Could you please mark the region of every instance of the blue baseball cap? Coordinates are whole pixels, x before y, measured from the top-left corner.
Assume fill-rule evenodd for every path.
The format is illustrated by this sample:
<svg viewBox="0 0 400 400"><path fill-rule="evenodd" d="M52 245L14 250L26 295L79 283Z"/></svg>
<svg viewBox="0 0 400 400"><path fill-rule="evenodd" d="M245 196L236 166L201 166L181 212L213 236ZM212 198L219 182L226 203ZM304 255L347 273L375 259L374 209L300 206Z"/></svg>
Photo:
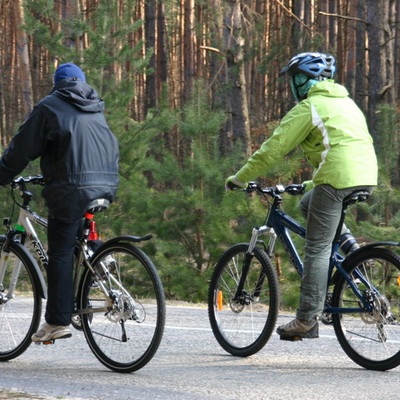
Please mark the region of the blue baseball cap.
<svg viewBox="0 0 400 400"><path fill-rule="evenodd" d="M86 83L86 79L84 74L82 70L76 65L72 63L64 63L66 64L61 64L56 70L54 76L54 84L55 84L64 79L71 78L76 78Z"/></svg>

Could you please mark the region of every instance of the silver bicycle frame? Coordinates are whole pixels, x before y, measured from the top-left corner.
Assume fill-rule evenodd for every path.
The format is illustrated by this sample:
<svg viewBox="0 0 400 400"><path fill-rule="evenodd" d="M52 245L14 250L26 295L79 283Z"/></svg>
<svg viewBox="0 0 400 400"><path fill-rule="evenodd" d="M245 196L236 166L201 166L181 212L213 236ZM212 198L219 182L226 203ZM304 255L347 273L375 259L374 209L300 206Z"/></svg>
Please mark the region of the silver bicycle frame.
<svg viewBox="0 0 400 400"><path fill-rule="evenodd" d="M46 270L48 262L47 254L33 226L32 222L37 223L44 228L47 228L48 224L47 220L36 213L30 210L20 207L18 219L15 230L23 236L25 233L27 239L31 242L43 270ZM13 298L15 289L22 264L20 260L17 258L13 267L12 275L6 297L0 296L1 303ZM41 269L35 259L32 258L33 264L36 270L42 290L42 298L47 299L47 286ZM0 289L5 290L2 286L9 253L3 250L0 253ZM83 262L94 274L97 278L100 272L94 270L88 259L88 250L86 246L83 246L83 258L78 260L79 266ZM85 314L97 312L106 312L113 308L111 304L104 307L92 308L85 310L76 310L75 314ZM108 278L118 287L121 292L128 297L133 305L135 302L126 290L114 276L108 274ZM74 290L76 294L80 276L78 266L76 266L74 281ZM109 296L108 291L101 279L97 279L97 283L108 299ZM108 271L101 261L100 264L105 274Z"/></svg>
<svg viewBox="0 0 400 400"><path fill-rule="evenodd" d="M23 234L25 233L31 242L41 263L43 268L47 268L47 258L46 253L40 241L36 232L31 223L33 221L46 228L47 226L47 220L41 217L37 214L29 210L22 208L20 208L18 220L16 227L17 232ZM13 298L15 289L22 264L20 260L17 257L12 268L12 274L6 297L8 299ZM0 288L4 290L3 285L3 281L5 274L9 252L5 251L2 249L0 253ZM37 262L33 259L33 264L36 270L40 283L42 292L41 294L43 298L47 298L47 288L43 274Z"/></svg>

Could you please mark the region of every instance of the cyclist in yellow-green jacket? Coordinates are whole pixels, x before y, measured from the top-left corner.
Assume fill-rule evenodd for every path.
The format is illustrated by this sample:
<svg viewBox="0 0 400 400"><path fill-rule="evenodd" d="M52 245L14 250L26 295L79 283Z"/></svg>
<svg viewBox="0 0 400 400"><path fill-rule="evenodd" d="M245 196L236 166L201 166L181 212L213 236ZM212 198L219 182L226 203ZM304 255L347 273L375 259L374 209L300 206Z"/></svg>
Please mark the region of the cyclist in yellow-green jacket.
<svg viewBox="0 0 400 400"><path fill-rule="evenodd" d="M307 220L307 229L305 249L304 270L301 286L299 306L294 320L285 325L278 327L277 332L282 339L307 338L319 338L317 320L323 309L325 298L330 253L333 239L339 222L343 199L355 190L362 189L371 191L377 184L377 161L371 137L363 113L349 96L346 88L334 82L335 60L333 56L320 53L301 53L290 60L280 74L289 76L292 91L297 103L284 117L272 135L235 175L228 178L226 182L226 188L247 187L247 182L263 175L296 147L300 146L314 169L312 180L307 186L307 192L301 202L300 207ZM347 229L343 231L343 249L348 252L357 245Z"/></svg>

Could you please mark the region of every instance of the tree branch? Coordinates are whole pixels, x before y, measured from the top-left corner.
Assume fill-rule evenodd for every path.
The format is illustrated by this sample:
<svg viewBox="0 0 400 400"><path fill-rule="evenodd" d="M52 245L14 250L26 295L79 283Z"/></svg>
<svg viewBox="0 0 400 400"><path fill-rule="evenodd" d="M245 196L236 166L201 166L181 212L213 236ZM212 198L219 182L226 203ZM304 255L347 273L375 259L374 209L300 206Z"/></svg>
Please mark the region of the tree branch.
<svg viewBox="0 0 400 400"><path fill-rule="evenodd" d="M307 25L289 9L280 1L279 0L275 0L289 15L298 21L301 25L309 30L312 28Z"/></svg>
<svg viewBox="0 0 400 400"><path fill-rule="evenodd" d="M370 24L366 21L356 17L346 16L337 14L329 13L321 11L318 11L318 14L328 16L330 16L343 19L352 20L363 23L366 25L368 25Z"/></svg>
<svg viewBox="0 0 400 400"><path fill-rule="evenodd" d="M218 49L214 47L206 46L200 46L200 48L206 50L210 51L215 52L221 55L224 55L224 53Z"/></svg>

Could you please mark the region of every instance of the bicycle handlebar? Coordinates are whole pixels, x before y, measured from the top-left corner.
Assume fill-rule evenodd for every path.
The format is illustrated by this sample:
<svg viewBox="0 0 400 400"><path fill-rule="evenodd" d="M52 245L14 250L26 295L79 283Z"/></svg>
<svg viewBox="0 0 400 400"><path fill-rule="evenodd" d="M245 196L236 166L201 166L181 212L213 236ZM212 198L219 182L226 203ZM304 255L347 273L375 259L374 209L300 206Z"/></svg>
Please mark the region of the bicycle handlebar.
<svg viewBox="0 0 400 400"><path fill-rule="evenodd" d="M273 197L277 197L284 193L287 193L291 195L298 195L304 193L305 188L305 184L290 184L285 187L285 186L279 184L273 187L268 187L262 188L258 183L254 182L249 182L248 187L244 190L249 193L256 192L260 194L267 195Z"/></svg>
<svg viewBox="0 0 400 400"><path fill-rule="evenodd" d="M25 190L26 183L31 183L31 184L44 186L45 184L43 176L39 175L34 175L36 176L20 177L19 177L13 180L10 184L12 188L17 188L18 186L21 190Z"/></svg>

